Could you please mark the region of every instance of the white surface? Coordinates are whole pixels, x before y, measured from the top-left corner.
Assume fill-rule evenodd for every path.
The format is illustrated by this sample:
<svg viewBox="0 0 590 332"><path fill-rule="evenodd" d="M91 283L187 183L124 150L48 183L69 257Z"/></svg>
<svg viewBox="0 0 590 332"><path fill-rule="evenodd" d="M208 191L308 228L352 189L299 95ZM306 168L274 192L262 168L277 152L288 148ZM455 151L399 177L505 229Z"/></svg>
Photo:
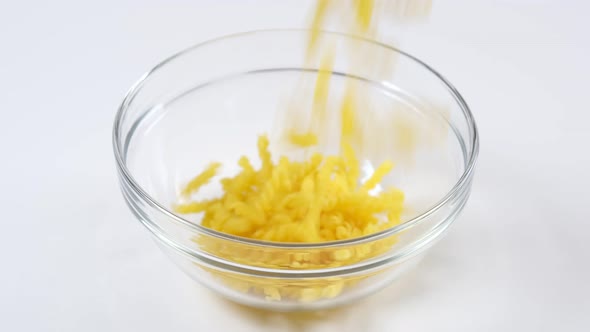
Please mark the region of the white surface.
<svg viewBox="0 0 590 332"><path fill-rule="evenodd" d="M437 1L429 24L403 30L402 47L428 62L449 78L466 98L477 119L481 135L481 153L471 200L462 217L408 281L344 310L314 315L287 315L246 310L219 299L181 273L161 254L141 225L131 217L118 190L111 147L111 122L126 89L146 70L170 54L196 42L231 32L261 28L304 26L309 2L291 1L136 1L70 1L4 2L0 7L0 93L2 105L0 127L2 224L0 290L0 331L235 331L433 331L588 331L590 310L589 195L589 127L590 47L588 15L590 7L586 1Z"/></svg>

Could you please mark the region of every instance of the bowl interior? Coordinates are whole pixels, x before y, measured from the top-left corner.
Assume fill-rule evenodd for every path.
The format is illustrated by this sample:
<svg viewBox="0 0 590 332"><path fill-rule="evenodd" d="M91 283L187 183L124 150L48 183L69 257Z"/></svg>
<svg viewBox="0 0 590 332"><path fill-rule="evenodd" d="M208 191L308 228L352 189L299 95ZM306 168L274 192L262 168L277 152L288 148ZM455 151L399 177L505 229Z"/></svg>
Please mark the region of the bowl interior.
<svg viewBox="0 0 590 332"><path fill-rule="evenodd" d="M314 69L292 68L269 68L242 72L198 84L152 106L134 122L127 141L126 161L129 171L141 187L152 197L167 208L177 201L181 188L210 162L217 161L223 164L221 177L235 174L238 170L237 161L244 154L257 166L256 142L258 135L268 134L271 139L271 151L275 160L280 154L295 159L302 159L309 153L282 143L281 134L289 120L284 111L295 106L302 108L301 113L306 114L311 106L301 96L307 95L317 73ZM382 186L396 186L406 193L406 207L403 219L408 220L431 208L451 189L464 171L465 163L464 143L446 108L452 105L433 105L429 99L415 97L429 95L426 91L410 84L396 84L395 80L386 82L348 75L344 72L335 72L331 79L329 108L337 109L346 86L354 81L363 98L358 103L367 109L384 126L378 135L370 136L369 148L360 152L363 174L368 177L377 163L387 158L395 163L395 168L383 181ZM399 137L395 135L396 120L410 124L419 142L411 155L403 148ZM205 198L221 195L221 187L214 181L196 196ZM338 145L327 142L316 149L326 154L337 153ZM402 61L397 76L401 80L412 73L405 72ZM183 216L197 224L200 220L200 216ZM335 117L329 126L339 127L338 121Z"/></svg>

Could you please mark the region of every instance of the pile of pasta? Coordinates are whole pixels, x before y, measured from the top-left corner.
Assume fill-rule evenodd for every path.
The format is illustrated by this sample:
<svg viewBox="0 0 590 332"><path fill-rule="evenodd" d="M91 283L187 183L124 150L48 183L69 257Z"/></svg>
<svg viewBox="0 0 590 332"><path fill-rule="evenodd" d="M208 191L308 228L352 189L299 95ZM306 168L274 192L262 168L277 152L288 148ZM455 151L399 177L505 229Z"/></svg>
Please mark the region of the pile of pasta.
<svg viewBox="0 0 590 332"><path fill-rule="evenodd" d="M360 184L360 174L359 163L352 148L348 144L343 145L343 156L324 156L318 153L313 154L309 160L301 162L291 161L286 157L281 157L277 163L273 163L268 147L269 142L266 136L259 136L258 145L261 168L256 170L245 155L239 159L240 173L233 177L220 180L224 191L223 197L177 205L175 208L178 213L204 213L201 225L229 234L260 240L283 242L300 242L313 243L347 239L370 234L393 226L399 223L404 197L403 192L394 187L375 195L369 193L394 166L390 161L383 162L366 181ZM220 164L214 163L191 181L182 191L185 196L191 195L210 180L215 174Z"/></svg>

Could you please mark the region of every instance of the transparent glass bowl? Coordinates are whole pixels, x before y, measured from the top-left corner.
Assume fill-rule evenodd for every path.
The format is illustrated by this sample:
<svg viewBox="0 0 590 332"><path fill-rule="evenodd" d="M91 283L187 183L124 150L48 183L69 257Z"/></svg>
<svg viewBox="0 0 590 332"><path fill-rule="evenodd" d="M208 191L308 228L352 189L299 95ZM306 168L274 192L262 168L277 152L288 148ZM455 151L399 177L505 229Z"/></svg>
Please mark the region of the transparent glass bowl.
<svg viewBox="0 0 590 332"><path fill-rule="evenodd" d="M420 123L438 123L442 133L429 143L420 145L412 158L403 158L393 141L382 137L371 143L388 155L367 153L363 157L364 164L369 166L386 157L397 163L392 176L385 179L383 185L394 185L406 193L406 212L400 225L382 232L356 239L318 244L276 243L252 240L221 233L201 226L198 217L178 216L171 209L182 186L212 161L223 162L224 175L233 174L238 157L245 154L256 160L256 137L263 133L273 134L271 128L277 128L278 111L299 91L309 85L318 69L317 64L304 63L308 30L266 30L236 34L199 44L170 57L145 74L129 91L116 116L113 135L114 150L123 195L134 215L150 232L164 252L188 275L223 296L243 304L275 310L312 310L345 304L381 289L417 263L423 255L446 231L464 207L469 195L478 149L478 135L472 114L457 90L437 72L416 58L392 47L369 40L336 33L321 32L320 47L328 45L337 49L331 88L337 94L349 80L355 81L365 94L367 105L382 112L397 112ZM351 49L364 53L367 62L391 60L388 70L355 64L349 59L338 57ZM431 137L432 126L417 127L423 137ZM293 267L292 261L306 261L305 267ZM212 190L204 196L220 194Z"/></svg>

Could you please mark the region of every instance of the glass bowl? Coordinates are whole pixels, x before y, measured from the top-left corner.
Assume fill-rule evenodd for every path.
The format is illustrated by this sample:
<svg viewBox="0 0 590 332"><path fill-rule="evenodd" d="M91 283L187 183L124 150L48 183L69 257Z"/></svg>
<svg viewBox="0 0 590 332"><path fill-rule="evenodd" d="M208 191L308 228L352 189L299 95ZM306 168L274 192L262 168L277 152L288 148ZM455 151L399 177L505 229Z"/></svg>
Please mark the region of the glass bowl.
<svg viewBox="0 0 590 332"><path fill-rule="evenodd" d="M385 158L396 161L396 169L383 181L382 186L395 186L405 191L406 201L402 223L392 228L360 238L315 244L265 242L225 234L200 226L198 216L181 216L171 210L183 185L212 161L223 162L223 176L235 173L237 159L243 154L255 159L257 136L264 133L272 135L280 128L281 110L295 98L305 94L318 71L318 64L305 59L308 30L265 30L235 34L205 42L182 51L161 62L139 80L127 94L116 116L113 134L114 151L123 196L134 215L147 229L164 252L185 272L195 280L233 301L252 306L281 311L322 309L348 303L383 288L418 263L426 251L440 239L462 210L468 199L478 151L478 135L473 117L463 98L445 78L417 58L395 48L370 40L337 33L321 32L318 47L330 47L336 51L330 93L339 94L348 82L354 82L363 92L363 103L380 114L397 113L396 118L412 122L417 142L411 154L402 151L394 135L374 135L369 138L366 151L361 155L364 169L369 174L374 164ZM355 49L365 66L339 55ZM203 192L204 197L219 194L218 188ZM390 64L387 68L371 66L385 61ZM273 147L274 154L289 153Z"/></svg>

